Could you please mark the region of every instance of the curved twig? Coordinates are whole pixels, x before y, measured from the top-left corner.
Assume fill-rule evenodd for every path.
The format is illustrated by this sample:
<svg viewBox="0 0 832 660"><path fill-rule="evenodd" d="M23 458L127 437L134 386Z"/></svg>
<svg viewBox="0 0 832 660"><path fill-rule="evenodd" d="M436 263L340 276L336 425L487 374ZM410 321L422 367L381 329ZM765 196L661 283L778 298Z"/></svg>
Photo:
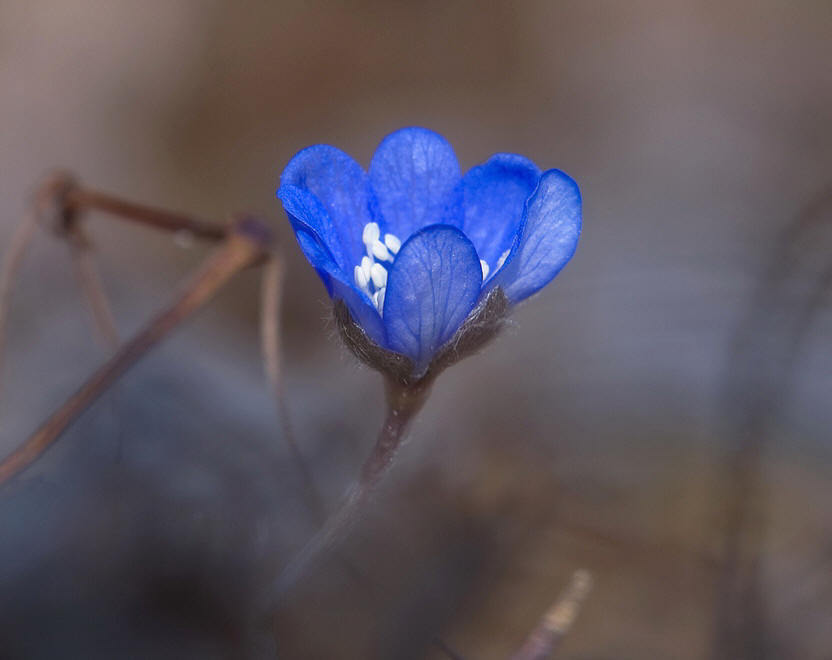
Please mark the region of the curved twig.
<svg viewBox="0 0 832 660"><path fill-rule="evenodd" d="M3 258L2 269L0 273L0 373L2 373L6 331L13 289L27 250L33 239L37 226L37 216L34 210L30 210L15 230Z"/></svg>
<svg viewBox="0 0 832 660"><path fill-rule="evenodd" d="M0 463L0 485L12 479L35 461L56 441L64 430L115 381L140 358L210 299L233 275L263 258L269 235L263 227L249 218L236 222L235 230L219 248L209 256L173 304L158 315L132 339L123 345L111 359L90 377L88 381L45 421L39 429Z"/></svg>
<svg viewBox="0 0 832 660"><path fill-rule="evenodd" d="M567 588L546 612L536 627L527 638L520 650L511 656L511 660L545 660L551 656L564 637L571 628L578 614L582 604L592 587L592 576L587 570L578 570L573 575Z"/></svg>
<svg viewBox="0 0 832 660"><path fill-rule="evenodd" d="M105 291L101 277L95 261L92 244L83 235L70 238L70 250L80 288L89 306L93 322L101 338L106 346L114 351L120 342L115 319Z"/></svg>
<svg viewBox="0 0 832 660"><path fill-rule="evenodd" d="M326 516L325 506L315 485L313 476L298 446L287 401L281 353L281 308L285 268L282 259L273 254L264 265L261 284L261 347L267 379L272 390L281 428L295 466L301 476L308 506L318 522L322 522Z"/></svg>
<svg viewBox="0 0 832 660"><path fill-rule="evenodd" d="M185 232L201 239L217 242L221 241L228 236L230 229L228 225L221 225L188 215L169 211L126 201L102 192L79 186L74 186L65 194L64 201L70 209L85 210L96 210L110 214L122 219L174 233Z"/></svg>

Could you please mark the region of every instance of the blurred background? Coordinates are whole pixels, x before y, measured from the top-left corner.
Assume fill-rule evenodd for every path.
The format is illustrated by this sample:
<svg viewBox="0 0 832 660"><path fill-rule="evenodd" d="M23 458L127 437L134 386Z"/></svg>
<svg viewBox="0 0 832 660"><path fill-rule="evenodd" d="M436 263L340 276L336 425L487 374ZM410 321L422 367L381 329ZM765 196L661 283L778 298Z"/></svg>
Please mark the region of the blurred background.
<svg viewBox="0 0 832 660"><path fill-rule="evenodd" d="M828 658L832 653L832 408L831 287L832 279L832 5L827 0L423 2L300 2L0 0L0 240L5 248L39 181L56 166L69 169L89 185L130 199L220 220L235 210L252 210L269 219L288 253L284 331L288 401L299 444L327 508L334 509L371 447L383 414L381 378L357 364L337 340L325 291L297 248L274 193L279 173L296 150L316 142L335 144L367 165L377 142L391 130L416 123L439 131L454 145L464 171L498 151L515 151L576 177L584 197L584 232L576 257L552 285L514 314L512 327L485 351L441 376L372 512L272 617L266 604L274 575L317 529L263 374L258 342L259 277L252 271L238 278L202 313L112 387L35 467L0 493L0 658L444 658L443 643L468 660L509 657L578 568L591 571L596 584L558 658ZM9 453L110 354L96 338L65 244L42 232L26 259L12 304L0 395L0 452ZM168 300L209 248L182 248L168 237L92 214L88 225L122 336L127 337Z"/></svg>

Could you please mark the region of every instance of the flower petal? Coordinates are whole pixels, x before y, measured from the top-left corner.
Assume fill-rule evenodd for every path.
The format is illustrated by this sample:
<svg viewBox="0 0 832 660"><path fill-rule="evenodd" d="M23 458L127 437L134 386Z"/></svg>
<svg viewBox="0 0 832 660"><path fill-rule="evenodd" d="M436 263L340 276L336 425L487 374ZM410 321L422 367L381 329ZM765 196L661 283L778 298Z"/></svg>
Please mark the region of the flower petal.
<svg viewBox="0 0 832 660"><path fill-rule="evenodd" d="M326 233L319 235L334 254L340 252L344 259L338 263L346 272L360 261L364 248L361 238L364 225L371 221L368 203L368 185L366 173L357 162L341 150L328 145L314 145L301 151L293 157L281 175L281 189L277 192L283 201L282 191L285 186L295 186L314 195L326 210L331 221ZM336 243L341 246L339 250L332 249Z"/></svg>
<svg viewBox="0 0 832 660"><path fill-rule="evenodd" d="M347 270L348 264L339 237L328 212L319 199L312 192L294 185L287 184L281 186L278 191L278 195L293 227L297 234L299 229L303 229L313 236L325 247L328 254L342 270ZM307 254L312 264L317 267L311 257Z"/></svg>
<svg viewBox="0 0 832 660"><path fill-rule="evenodd" d="M499 258L505 251L510 249L521 224L525 204L537 186L541 171L532 161L520 155L500 153L493 156L483 164L473 168L464 176L461 183L464 214L462 229L475 246L480 258L485 261L494 273Z"/></svg>
<svg viewBox="0 0 832 660"><path fill-rule="evenodd" d="M404 240L426 225L441 223L457 225L461 222L458 191L456 187L460 179L460 171L456 156L451 146L442 136L423 128L412 127L399 130L386 137L375 152L369 170L369 181L376 200L376 220L389 232Z"/></svg>
<svg viewBox="0 0 832 660"><path fill-rule="evenodd" d="M581 195L577 183L566 174L558 170L547 170L541 177L538 187L527 203L520 231L505 264L490 281L488 288L500 286L511 302L516 303L532 295L554 278L574 254L581 231Z"/></svg>
<svg viewBox="0 0 832 660"><path fill-rule="evenodd" d="M328 250L315 235L300 227L295 233L299 244L306 257L315 268L325 285L330 296L334 299L340 299L344 301L349 309L354 321L359 324L373 341L382 346L385 342L385 332L381 317L367 295L358 289L338 265Z"/></svg>
<svg viewBox="0 0 832 660"><path fill-rule="evenodd" d="M436 351L452 337L476 304L482 286L482 271L474 246L459 229L446 225L432 225L421 230L405 241L390 270L383 311L383 319L387 334L387 347L413 359L417 372L426 368Z"/></svg>

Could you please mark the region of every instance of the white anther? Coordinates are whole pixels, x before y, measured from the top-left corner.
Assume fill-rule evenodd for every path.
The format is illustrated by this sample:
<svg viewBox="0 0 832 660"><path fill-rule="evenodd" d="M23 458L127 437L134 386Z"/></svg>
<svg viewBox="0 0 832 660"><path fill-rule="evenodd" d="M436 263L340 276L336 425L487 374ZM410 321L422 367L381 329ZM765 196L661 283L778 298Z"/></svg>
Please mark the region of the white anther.
<svg viewBox="0 0 832 660"><path fill-rule="evenodd" d="M382 261L392 261L393 259L384 243L377 240L372 244L371 248L373 256Z"/></svg>
<svg viewBox="0 0 832 660"><path fill-rule="evenodd" d="M354 275L355 281L359 288L363 289L367 289L368 283L368 279L366 276L364 271L361 266L355 266L354 271Z"/></svg>
<svg viewBox="0 0 832 660"><path fill-rule="evenodd" d="M371 270L371 278L374 285L377 289L385 287L387 280L387 271L380 263L373 263Z"/></svg>
<svg viewBox="0 0 832 660"><path fill-rule="evenodd" d="M505 262L510 253L511 249L509 249L502 253L497 262L497 269L501 268Z"/></svg>
<svg viewBox="0 0 832 660"><path fill-rule="evenodd" d="M394 255L398 253L401 247L401 240L393 234L387 233L384 237L384 242L386 246L389 250Z"/></svg>
<svg viewBox="0 0 832 660"><path fill-rule="evenodd" d="M483 280L485 280L487 277L489 273L489 267L486 261L480 259L480 263L482 271Z"/></svg>
<svg viewBox="0 0 832 660"><path fill-rule="evenodd" d="M371 222L366 224L363 230L362 239L363 243L369 247L380 238L380 229L378 224L374 222Z"/></svg>
<svg viewBox="0 0 832 660"><path fill-rule="evenodd" d="M360 268L362 269L365 281L369 282L371 278L371 269L374 262L372 258L367 256L363 256L361 261Z"/></svg>
<svg viewBox="0 0 832 660"><path fill-rule="evenodd" d="M373 302L377 309L378 309L379 313L383 313L384 297L385 299L386 288L381 288L373 294Z"/></svg>

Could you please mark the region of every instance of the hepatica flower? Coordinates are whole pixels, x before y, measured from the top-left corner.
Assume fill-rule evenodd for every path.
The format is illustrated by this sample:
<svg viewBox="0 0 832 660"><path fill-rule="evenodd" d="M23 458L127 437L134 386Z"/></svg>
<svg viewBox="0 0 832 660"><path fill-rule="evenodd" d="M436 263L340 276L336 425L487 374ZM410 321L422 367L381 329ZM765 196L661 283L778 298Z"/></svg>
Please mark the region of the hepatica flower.
<svg viewBox="0 0 832 660"><path fill-rule="evenodd" d="M329 145L314 145L298 152L282 173L278 195L290 219L301 248L322 279L332 299L341 301L369 344L394 357L403 357L411 376L422 376L437 358L488 314L484 310L490 306L497 308L500 322L507 308L531 296L553 279L574 254L581 229L581 199L578 185L564 172L553 169L542 172L532 161L520 155L499 153L462 175L454 151L444 137L423 128L404 128L384 138L375 153L367 172L347 154Z"/></svg>

